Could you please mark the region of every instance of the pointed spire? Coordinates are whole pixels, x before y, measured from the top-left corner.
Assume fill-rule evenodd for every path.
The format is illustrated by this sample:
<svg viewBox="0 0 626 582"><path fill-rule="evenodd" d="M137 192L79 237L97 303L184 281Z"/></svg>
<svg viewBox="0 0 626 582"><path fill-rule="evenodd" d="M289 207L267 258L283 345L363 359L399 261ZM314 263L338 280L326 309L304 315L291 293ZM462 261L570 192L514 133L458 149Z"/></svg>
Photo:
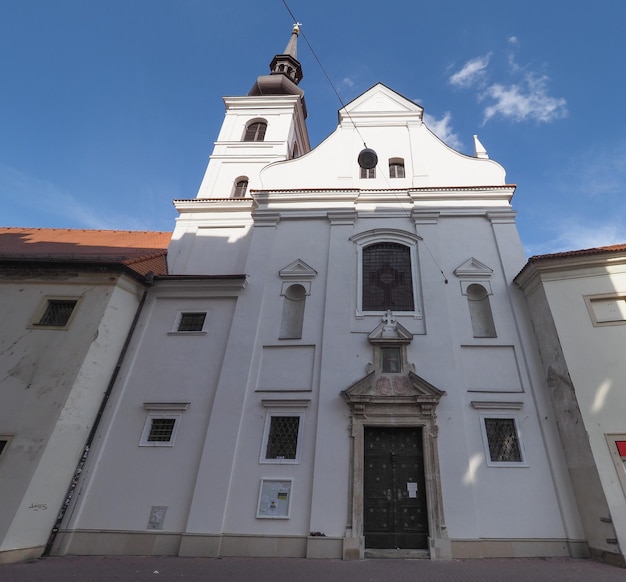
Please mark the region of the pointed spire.
<svg viewBox="0 0 626 582"><path fill-rule="evenodd" d="M303 77L302 68L300 63L297 59L297 39L300 31L301 23L294 23L291 36L284 53L275 55L270 65L270 74L258 77L256 81L248 93L249 96L267 95L299 95L302 99L302 105L306 119L306 106L304 102L304 91L297 86Z"/></svg>
<svg viewBox="0 0 626 582"><path fill-rule="evenodd" d="M277 54L270 64L270 70L272 75L279 74L285 75L297 85L301 80L303 76L302 72L302 68L297 58L297 39L299 34L301 23L295 23L293 27L291 36L283 54Z"/></svg>
<svg viewBox="0 0 626 582"><path fill-rule="evenodd" d="M297 22L293 25L292 34L283 54L288 55L297 60L297 39L299 35L301 23Z"/></svg>

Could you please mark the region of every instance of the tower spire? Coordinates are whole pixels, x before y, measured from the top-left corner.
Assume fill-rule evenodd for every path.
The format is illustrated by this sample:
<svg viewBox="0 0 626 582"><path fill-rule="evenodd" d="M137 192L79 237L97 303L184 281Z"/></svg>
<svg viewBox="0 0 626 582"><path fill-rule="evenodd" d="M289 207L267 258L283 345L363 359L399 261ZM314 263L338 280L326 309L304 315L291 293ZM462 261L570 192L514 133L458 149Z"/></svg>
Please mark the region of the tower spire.
<svg viewBox="0 0 626 582"><path fill-rule="evenodd" d="M303 78L302 66L297 59L297 41L300 30L301 23L297 22L293 25L291 36L287 44L283 53L275 55L269 66L271 74L258 77L255 83L248 93L249 96L260 95L283 95L290 94L303 96L304 92L297 86Z"/></svg>
<svg viewBox="0 0 626 582"><path fill-rule="evenodd" d="M270 70L272 75L281 74L286 76L290 79L297 85L301 80L303 76L302 72L302 68L297 58L297 41L299 34L301 23L297 22L293 25L291 37L283 53L275 55L270 65Z"/></svg>

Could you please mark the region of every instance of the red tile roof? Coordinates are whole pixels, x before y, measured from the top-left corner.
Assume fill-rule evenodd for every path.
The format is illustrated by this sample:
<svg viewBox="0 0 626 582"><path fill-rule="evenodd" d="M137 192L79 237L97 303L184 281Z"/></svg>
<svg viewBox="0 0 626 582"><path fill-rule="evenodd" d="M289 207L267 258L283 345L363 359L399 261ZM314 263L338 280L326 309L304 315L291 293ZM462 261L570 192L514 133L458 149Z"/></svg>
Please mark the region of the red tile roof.
<svg viewBox="0 0 626 582"><path fill-rule="evenodd" d="M151 271L158 275L167 274L166 255L172 232L62 229L36 228L0 228L0 261L74 262L94 264L117 264L125 266L142 276Z"/></svg>
<svg viewBox="0 0 626 582"><path fill-rule="evenodd" d="M557 259L571 257L579 257L591 255L602 254L618 253L626 251L626 244L616 244L618 245L613 245L576 250L541 255L537 255L530 257L529 262L535 262L544 260Z"/></svg>

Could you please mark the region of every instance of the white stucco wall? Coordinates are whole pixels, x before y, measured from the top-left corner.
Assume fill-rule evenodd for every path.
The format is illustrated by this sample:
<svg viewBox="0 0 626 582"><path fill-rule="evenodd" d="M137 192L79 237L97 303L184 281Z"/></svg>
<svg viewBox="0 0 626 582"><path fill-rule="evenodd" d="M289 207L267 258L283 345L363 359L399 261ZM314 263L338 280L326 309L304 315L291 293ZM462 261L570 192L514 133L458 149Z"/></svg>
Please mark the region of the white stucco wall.
<svg viewBox="0 0 626 582"><path fill-rule="evenodd" d="M14 436L0 466L0 487L4 500L0 519L2 539L0 552L38 547L45 545L62 503L95 416L138 304L141 286L125 276L111 280L109 275L74 275L69 277L57 277L56 281L42 277L0 286L3 324L3 344L8 346L3 356L5 404L0 413L2 432ZM46 297L76 297L79 301L67 330L36 329L31 324L38 308Z"/></svg>

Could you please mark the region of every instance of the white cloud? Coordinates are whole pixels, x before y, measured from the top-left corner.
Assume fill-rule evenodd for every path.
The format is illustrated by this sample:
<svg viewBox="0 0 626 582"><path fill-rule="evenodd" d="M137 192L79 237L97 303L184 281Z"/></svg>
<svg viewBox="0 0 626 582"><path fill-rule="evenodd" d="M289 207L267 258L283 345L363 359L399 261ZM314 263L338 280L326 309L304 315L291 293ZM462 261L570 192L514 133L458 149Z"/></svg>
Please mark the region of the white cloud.
<svg viewBox="0 0 626 582"><path fill-rule="evenodd" d="M530 120L541 122L550 122L567 116L567 101L563 98L556 98L549 96L547 88L547 76L540 77L532 73L527 73L521 83L507 86L495 83L486 88L479 96L479 100L490 100L491 104L486 106L484 110L484 123L497 116L511 119L518 122Z"/></svg>
<svg viewBox="0 0 626 582"><path fill-rule="evenodd" d="M485 76L487 67L492 53L487 54L487 55L469 60L463 67L449 78L449 83L455 86L460 87L467 88L483 80Z"/></svg>
<svg viewBox="0 0 626 582"><path fill-rule="evenodd" d="M519 44L519 39L511 34L507 40L510 47L506 60L507 69L505 73L509 79L514 79L514 82L502 82L489 79L494 76L488 69L494 68L490 64L492 53L471 59L458 71L449 77L449 84L466 89L475 88L478 101L484 103L484 123L494 118L505 118L516 122L533 121L545 123L568 116L566 99L550 96L548 88L548 77L534 72L527 67L518 65L515 58L515 51Z"/></svg>
<svg viewBox="0 0 626 582"><path fill-rule="evenodd" d="M451 116L450 112L446 112L442 118L438 120L427 113L424 113L424 121L428 128L444 142L451 147L458 150L462 148L462 143L457 134L453 132L451 125Z"/></svg>

